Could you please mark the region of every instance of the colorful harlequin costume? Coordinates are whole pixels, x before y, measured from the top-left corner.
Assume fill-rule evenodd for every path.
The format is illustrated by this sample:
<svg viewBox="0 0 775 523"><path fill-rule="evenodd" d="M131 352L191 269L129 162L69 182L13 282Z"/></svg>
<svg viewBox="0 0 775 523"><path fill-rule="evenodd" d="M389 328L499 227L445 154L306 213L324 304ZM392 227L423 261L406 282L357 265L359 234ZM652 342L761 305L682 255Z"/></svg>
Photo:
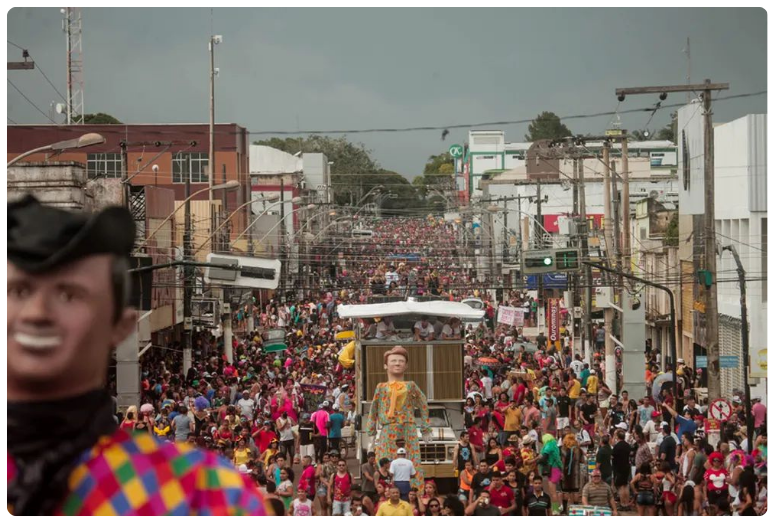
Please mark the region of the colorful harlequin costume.
<svg viewBox="0 0 775 523"><path fill-rule="evenodd" d="M413 381L397 381L377 384L366 427L367 433L373 437L377 434L377 425L381 430L373 445L377 462L383 458L394 459L398 448L397 440L404 440L404 447L407 452L407 458L413 462L417 475L412 480L412 487L420 489L425 481L420 461L420 450L418 434L418 428L414 414L415 410L419 410L420 414L419 419L421 432L425 433L429 428L429 414L426 396Z"/></svg>
<svg viewBox="0 0 775 523"><path fill-rule="evenodd" d="M189 445L161 442L147 434L132 435L125 430L117 430L111 435L102 436L94 446L81 454L67 480L67 492L54 514L75 516L92 515L267 515L267 510L255 486L226 461L212 453L199 450ZM8 483L12 482L19 472L13 459L9 454L8 463ZM13 514L13 507L8 506L9 512Z"/></svg>

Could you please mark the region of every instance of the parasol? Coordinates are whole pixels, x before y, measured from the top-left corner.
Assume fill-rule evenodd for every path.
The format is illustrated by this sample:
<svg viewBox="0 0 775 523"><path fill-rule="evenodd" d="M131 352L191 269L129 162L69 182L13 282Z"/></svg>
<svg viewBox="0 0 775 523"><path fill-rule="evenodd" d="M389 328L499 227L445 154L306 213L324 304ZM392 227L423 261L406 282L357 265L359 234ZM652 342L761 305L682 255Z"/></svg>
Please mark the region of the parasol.
<svg viewBox="0 0 775 523"><path fill-rule="evenodd" d="M673 377L672 372L668 372L659 375L654 379L652 387L652 395L655 401L658 401L659 395L663 389L665 385L673 381Z"/></svg>
<svg viewBox="0 0 775 523"><path fill-rule="evenodd" d="M494 366L502 365L502 364L498 359L490 357L481 357L476 360L477 364L481 365Z"/></svg>

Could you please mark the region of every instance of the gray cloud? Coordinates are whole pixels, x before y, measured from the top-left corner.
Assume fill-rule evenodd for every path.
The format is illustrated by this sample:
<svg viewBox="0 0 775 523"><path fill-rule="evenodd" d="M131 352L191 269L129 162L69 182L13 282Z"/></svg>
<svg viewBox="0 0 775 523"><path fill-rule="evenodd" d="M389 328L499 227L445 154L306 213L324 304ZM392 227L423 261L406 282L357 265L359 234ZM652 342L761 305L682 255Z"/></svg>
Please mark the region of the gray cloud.
<svg viewBox="0 0 775 523"><path fill-rule="evenodd" d="M614 87L684 83L687 63L681 51L688 35L692 42L692 78L731 82L730 95L766 89L766 11L757 8L625 9L304 9L215 9L213 32L224 35L224 43L215 49L221 74L217 82L217 120L240 123L252 131L413 126L523 119L548 110L564 115L615 109ZM85 103L88 112L109 112L125 122L200 122L208 120L207 39L210 29L210 9L84 8ZM8 40L27 48L63 94L65 90L65 42L58 8L16 8L8 13ZM410 176L420 173L426 158L466 139L466 130L453 130L443 143L438 132L354 135L350 139L365 142L383 166ZM57 96L38 71L10 71L9 78L46 113ZM751 112L766 112L766 97L720 102L715 108L716 121L730 120ZM20 123L40 123L48 121L9 86L7 116ZM608 117L567 122L574 132L600 132L605 128ZM647 114L622 115L623 124L632 130L644 126ZM508 141L521 141L527 125L505 126ZM656 102L648 97L631 97L620 106L624 109L645 106ZM652 130L668 122L669 111L659 111L651 123ZM20 60L20 51L9 44L8 60ZM685 99L671 95L669 103Z"/></svg>

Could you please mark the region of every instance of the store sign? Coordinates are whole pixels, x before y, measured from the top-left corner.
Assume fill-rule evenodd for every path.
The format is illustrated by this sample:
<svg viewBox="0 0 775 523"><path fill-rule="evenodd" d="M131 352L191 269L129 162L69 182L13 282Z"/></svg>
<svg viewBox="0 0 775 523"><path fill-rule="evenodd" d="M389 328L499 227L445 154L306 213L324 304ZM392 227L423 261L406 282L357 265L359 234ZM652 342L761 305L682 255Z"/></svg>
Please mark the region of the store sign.
<svg viewBox="0 0 775 523"><path fill-rule="evenodd" d="M749 376L753 378L767 378L767 351L766 347L761 349L752 349L750 357L750 369Z"/></svg>
<svg viewBox="0 0 775 523"><path fill-rule="evenodd" d="M549 298L547 306L547 323L549 335L549 340L553 342L558 341L560 337L560 300L555 298Z"/></svg>

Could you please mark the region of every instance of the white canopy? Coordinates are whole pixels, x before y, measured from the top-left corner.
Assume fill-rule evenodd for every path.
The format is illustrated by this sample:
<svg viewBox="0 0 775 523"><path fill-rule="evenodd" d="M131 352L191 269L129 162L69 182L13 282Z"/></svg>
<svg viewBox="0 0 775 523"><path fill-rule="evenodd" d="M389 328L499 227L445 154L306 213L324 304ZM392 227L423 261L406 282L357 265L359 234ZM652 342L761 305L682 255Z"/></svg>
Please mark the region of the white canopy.
<svg viewBox="0 0 775 523"><path fill-rule="evenodd" d="M422 302L408 301L360 305L339 305L337 310L340 317L345 318L367 318L408 315L424 315L440 317L457 317L463 320L479 320L484 317L485 311L475 309L463 303L439 300Z"/></svg>

